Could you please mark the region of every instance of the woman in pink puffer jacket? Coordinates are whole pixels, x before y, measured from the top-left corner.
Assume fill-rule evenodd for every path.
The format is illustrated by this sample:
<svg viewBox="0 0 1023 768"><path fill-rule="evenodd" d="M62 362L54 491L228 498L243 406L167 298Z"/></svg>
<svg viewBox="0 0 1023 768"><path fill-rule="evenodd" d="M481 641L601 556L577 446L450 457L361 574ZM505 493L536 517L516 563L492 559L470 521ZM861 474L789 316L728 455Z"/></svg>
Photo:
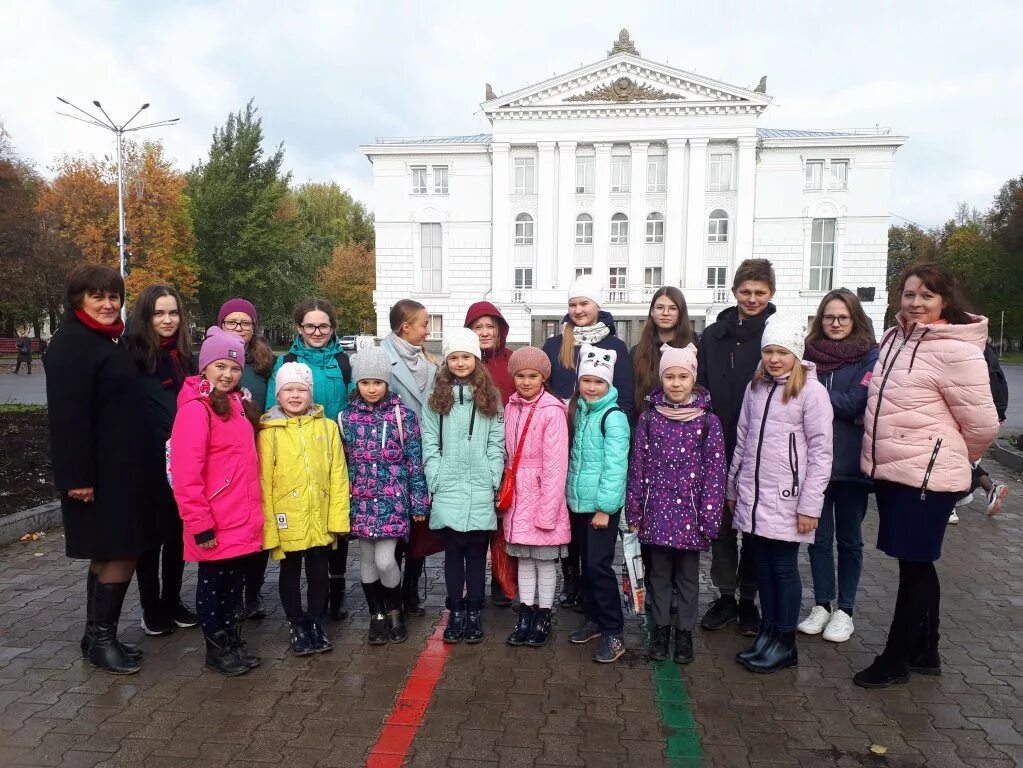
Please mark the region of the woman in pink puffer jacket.
<svg viewBox="0 0 1023 768"><path fill-rule="evenodd" d="M797 664L796 632L801 600L801 586L797 558L800 543L812 543L831 474L833 453L833 410L827 389L817 380L814 364L803 360L805 329L800 321L777 313L767 320L761 343L762 362L746 392L738 422L736 447L729 474L726 499L733 508L733 527L751 536L755 549L756 575L762 614L761 627L752 647L737 655L737 660L753 672L768 673Z"/></svg>
<svg viewBox="0 0 1023 768"><path fill-rule="evenodd" d="M929 675L941 674L938 638L940 587L934 563L940 556L945 528L956 499L971 488L971 464L981 457L997 434L998 422L983 354L988 331L988 319L967 312L957 290L954 277L938 264L909 266L899 280L897 325L882 338L879 361L870 380L860 469L874 479L879 516L878 548L899 560L899 592L885 650L870 667L854 675L854 683L867 688L884 687L908 681L910 670Z"/></svg>

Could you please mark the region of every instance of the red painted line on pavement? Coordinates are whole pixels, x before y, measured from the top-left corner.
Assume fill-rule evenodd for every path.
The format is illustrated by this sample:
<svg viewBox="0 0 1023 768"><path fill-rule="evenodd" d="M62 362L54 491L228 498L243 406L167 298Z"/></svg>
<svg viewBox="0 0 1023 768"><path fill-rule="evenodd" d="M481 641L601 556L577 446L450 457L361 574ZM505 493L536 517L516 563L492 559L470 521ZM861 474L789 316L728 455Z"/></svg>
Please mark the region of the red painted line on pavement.
<svg viewBox="0 0 1023 768"><path fill-rule="evenodd" d="M422 722L438 681L441 676L452 646L443 642L442 638L449 614L445 611L434 632L428 639L415 664L404 687L398 696L381 731L379 738L371 750L366 764L367 768L400 768L410 748L415 735Z"/></svg>

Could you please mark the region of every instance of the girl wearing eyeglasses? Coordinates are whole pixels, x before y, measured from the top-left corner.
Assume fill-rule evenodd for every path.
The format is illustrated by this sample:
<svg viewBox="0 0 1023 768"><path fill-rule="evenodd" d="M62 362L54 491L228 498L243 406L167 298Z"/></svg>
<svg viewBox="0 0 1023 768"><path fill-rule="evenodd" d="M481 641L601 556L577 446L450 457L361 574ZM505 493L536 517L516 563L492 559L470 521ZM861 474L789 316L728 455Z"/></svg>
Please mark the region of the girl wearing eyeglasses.
<svg viewBox="0 0 1023 768"><path fill-rule="evenodd" d="M833 465L814 542L808 547L814 590L815 604L807 618L797 626L801 633L814 635L823 633L824 640L839 642L848 641L854 630L852 616L863 560L862 526L872 485L860 469L860 454L864 428L863 419L867 402L868 384L879 355L872 324L855 295L847 289L839 288L828 293L821 302L807 338L804 358L815 364L819 379L828 389L834 413L833 428ZM834 551L836 539L838 552L837 573L837 604Z"/></svg>
<svg viewBox="0 0 1023 768"><path fill-rule="evenodd" d="M267 411L277 403L274 396L276 373L285 362L300 362L312 369L314 403L323 407L325 418L336 422L341 411L345 409L352 386L352 371L350 359L342 349L336 334L337 314L331 303L321 297L303 301L296 306L293 315L297 335L288 352L279 358L269 380L266 404ZM345 576L349 544L347 538L338 537L336 547L328 555L330 578L329 607L331 618L336 621L346 618L349 613L344 607L346 585Z"/></svg>

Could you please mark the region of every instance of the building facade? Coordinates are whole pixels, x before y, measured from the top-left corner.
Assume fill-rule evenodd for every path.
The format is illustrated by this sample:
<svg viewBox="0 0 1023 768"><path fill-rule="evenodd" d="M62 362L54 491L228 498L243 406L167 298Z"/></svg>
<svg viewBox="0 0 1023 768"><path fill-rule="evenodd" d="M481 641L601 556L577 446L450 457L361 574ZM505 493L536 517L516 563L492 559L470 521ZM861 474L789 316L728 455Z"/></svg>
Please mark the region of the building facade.
<svg viewBox="0 0 1023 768"><path fill-rule="evenodd" d="M751 256L771 259L779 282L775 303L811 317L824 293L841 285L859 293L878 331L884 317L890 177L895 152L906 140L887 131L807 131L758 128L758 120L771 101L764 77L755 89L736 87L641 58L624 29L604 60L500 97L489 88L482 107L494 129L489 135L383 139L362 147L374 171L378 336L388 333L388 309L399 299L412 296L430 309L432 338L462 321L468 304L485 298L499 305L511 325L510 341L537 344L558 331L567 306L567 289L577 274L601 275L606 302L626 343L634 343L647 314L651 294L663 284L682 288L697 332L731 302L731 278L737 263Z"/></svg>

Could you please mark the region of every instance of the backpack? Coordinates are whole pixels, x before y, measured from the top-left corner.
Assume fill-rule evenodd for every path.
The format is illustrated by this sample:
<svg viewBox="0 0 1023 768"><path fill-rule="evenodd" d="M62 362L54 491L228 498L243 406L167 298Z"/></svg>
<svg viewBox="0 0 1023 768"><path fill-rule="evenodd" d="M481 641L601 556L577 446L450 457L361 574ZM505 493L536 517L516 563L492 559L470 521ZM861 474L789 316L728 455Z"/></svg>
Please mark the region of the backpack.
<svg viewBox="0 0 1023 768"><path fill-rule="evenodd" d="M996 352L991 344L985 344L984 357L988 367L991 393L1000 423L1005 420L1009 397L1007 380L1002 369Z"/></svg>
<svg viewBox="0 0 1023 768"><path fill-rule="evenodd" d="M338 364L342 374L343 381L346 387L350 385L352 374L352 369L350 360L348 356L344 351L336 353L335 358ZM284 355L284 362L294 363L298 361L298 356L290 352Z"/></svg>
<svg viewBox="0 0 1023 768"><path fill-rule="evenodd" d="M625 413L623 409L617 406L613 406L606 411L602 417L600 423L600 429L602 437L606 436L605 430L606 422L611 413L616 412L620 412Z"/></svg>

